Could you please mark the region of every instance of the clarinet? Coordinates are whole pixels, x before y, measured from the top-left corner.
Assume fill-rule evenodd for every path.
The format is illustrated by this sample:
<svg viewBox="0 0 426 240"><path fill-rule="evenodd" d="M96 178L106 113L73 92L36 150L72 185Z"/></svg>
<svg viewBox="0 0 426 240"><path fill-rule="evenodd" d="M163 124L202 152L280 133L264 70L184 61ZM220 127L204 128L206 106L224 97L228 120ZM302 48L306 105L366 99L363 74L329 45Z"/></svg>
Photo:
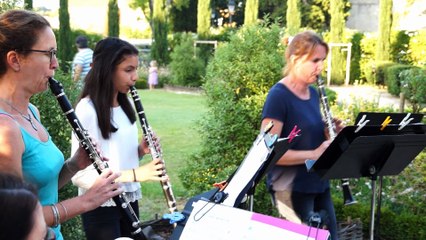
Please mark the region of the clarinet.
<svg viewBox="0 0 426 240"><path fill-rule="evenodd" d="M337 136L334 123L333 124L333 119L329 106L328 99L326 95L324 83L323 79L319 76L318 76L317 80L318 90L321 102L323 113L330 138L332 141ZM353 198L351 191L349 187L349 179L345 178L341 180L341 186L343 191L344 199L344 205L350 205L358 202Z"/></svg>
<svg viewBox="0 0 426 240"><path fill-rule="evenodd" d="M136 89L133 85L130 90L139 119L144 136L146 138L150 151L152 159L160 159L164 167L165 163L162 156L162 152L160 147L156 145L153 136L153 132L147 121L145 113L139 96ZM163 192L166 199L169 210L172 213L177 212L176 201L172 189L170 182L168 181L165 182L161 181ZM167 174L165 168L161 176L166 176Z"/></svg>
<svg viewBox="0 0 426 240"><path fill-rule="evenodd" d="M88 134L87 130L84 129L76 115L65 93L64 93L62 84L58 81L50 77L49 80L49 86L52 92L56 97L62 110L67 118L77 138L82 146L89 156L95 168L100 175L104 170L108 168L108 164L106 162L102 161L101 157L94 146ZM131 206L128 202L124 192L120 195L113 197L113 200L117 206L120 206L122 211L124 212L127 217L127 219L132 228L132 236L140 236L140 239L147 240L141 228L141 224L136 214Z"/></svg>

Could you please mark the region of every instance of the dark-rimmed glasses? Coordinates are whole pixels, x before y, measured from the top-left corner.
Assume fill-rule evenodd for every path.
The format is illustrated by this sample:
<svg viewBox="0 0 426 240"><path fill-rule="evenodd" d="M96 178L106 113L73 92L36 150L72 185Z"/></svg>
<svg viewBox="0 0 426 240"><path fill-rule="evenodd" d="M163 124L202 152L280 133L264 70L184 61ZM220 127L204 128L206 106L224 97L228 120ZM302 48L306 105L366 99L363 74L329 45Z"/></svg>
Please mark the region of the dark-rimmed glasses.
<svg viewBox="0 0 426 240"><path fill-rule="evenodd" d="M56 57L57 51L56 49L46 50L41 50L31 49L27 49L25 50L19 50L22 52L36 52L43 53L49 56L50 58L50 63L52 63L53 56L54 57Z"/></svg>

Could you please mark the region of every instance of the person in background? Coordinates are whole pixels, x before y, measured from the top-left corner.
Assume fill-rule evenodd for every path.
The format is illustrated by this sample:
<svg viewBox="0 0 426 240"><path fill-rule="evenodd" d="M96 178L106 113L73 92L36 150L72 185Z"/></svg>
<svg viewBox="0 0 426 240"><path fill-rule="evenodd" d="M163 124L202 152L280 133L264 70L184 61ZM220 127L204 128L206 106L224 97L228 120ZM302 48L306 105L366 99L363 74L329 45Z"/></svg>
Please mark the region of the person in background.
<svg viewBox="0 0 426 240"><path fill-rule="evenodd" d="M139 159L150 151L144 137L140 142L138 138L138 131L135 112L127 94L138 78L138 50L131 44L118 38L109 37L98 42L94 50L92 68L87 76L82 92L75 109L76 114L91 137L100 145L102 154L109 159L108 163L110 168L116 171L129 172L132 177L128 183L123 183L122 186L129 201L137 216L139 215L138 200L142 198L140 182L150 180L158 181L167 180L167 176L160 177L163 171L163 164L157 159L139 167ZM114 239L120 237L131 237L131 229L120 209L112 200L107 200L99 207L91 211L82 214L83 224L87 240L97 240ZM79 195L84 195L96 179L97 172L92 165L74 175L72 182L79 187ZM72 140L72 152L78 151L78 140L73 135ZM119 177L118 181L123 180Z"/></svg>
<svg viewBox="0 0 426 240"><path fill-rule="evenodd" d="M157 84L158 86L158 72L157 61L155 60L151 60L150 63L149 71L149 75L148 79L149 89L152 90L154 89Z"/></svg>
<svg viewBox="0 0 426 240"><path fill-rule="evenodd" d="M51 137L40 121L40 114L36 106L30 103L31 96L48 90L48 79L54 76L55 71L58 67L56 38L48 21L39 14L25 10L10 10L0 15L0 171L15 175L36 186L38 193L38 198L42 206L45 222L55 231L56 239L63 240L60 224L67 220L87 211L94 209L109 199L123 193L116 180L121 173L114 173L109 169L105 171L99 176L86 194L58 202L58 190L66 184L77 171L85 168L92 163L86 151L81 147L66 162L63 154L53 142Z"/></svg>
<svg viewBox="0 0 426 240"><path fill-rule="evenodd" d="M93 52L88 46L88 41L86 37L81 35L77 37L75 42L77 47L78 51L75 55L72 64L72 78L75 83L76 83L78 88L81 89L83 85L84 80L91 67Z"/></svg>
<svg viewBox="0 0 426 240"><path fill-rule="evenodd" d="M17 176L11 175L0 171L0 239L43 239L50 240L55 239L54 232L46 225L43 214L42 207L38 200L36 188L32 184L25 182Z"/></svg>
<svg viewBox="0 0 426 240"><path fill-rule="evenodd" d="M301 131L291 148L280 158L274 167L268 174L267 181L274 193L274 197L277 208L282 216L292 222L309 224L310 218L313 212L326 211L328 217L322 220L328 221L328 228L332 239L337 240L337 229L336 218L330 192L330 185L328 180L323 180L315 173L308 173L304 164L306 159L317 160L330 144L331 140L327 139L326 128L321 115L319 96L312 84L316 83L317 79L323 68L326 57L329 50L328 45L317 35L309 30L298 34L293 38L287 47L285 55L286 61L284 72L284 77L271 88L265 101L262 113L262 129L272 120L274 124L270 132L281 137L287 137L296 124ZM343 128L342 121L335 120L337 133Z"/></svg>

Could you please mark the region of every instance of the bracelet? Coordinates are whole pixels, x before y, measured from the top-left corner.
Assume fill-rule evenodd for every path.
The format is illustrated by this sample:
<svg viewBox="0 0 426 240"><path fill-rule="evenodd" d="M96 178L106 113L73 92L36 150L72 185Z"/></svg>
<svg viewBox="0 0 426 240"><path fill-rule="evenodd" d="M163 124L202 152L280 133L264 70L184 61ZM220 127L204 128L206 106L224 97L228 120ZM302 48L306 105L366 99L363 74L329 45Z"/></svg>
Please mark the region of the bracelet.
<svg viewBox="0 0 426 240"><path fill-rule="evenodd" d="M58 202L59 205L63 208L65 216L64 217L63 221L66 221L68 218L68 213L67 208L61 203L63 202Z"/></svg>
<svg viewBox="0 0 426 240"><path fill-rule="evenodd" d="M133 175L133 182L137 182L136 177L135 169L134 168L132 169Z"/></svg>
<svg viewBox="0 0 426 240"><path fill-rule="evenodd" d="M58 210L55 204L51 204L51 206L53 214L54 221L53 223L53 227L55 227L55 228L59 225L60 219L60 215Z"/></svg>

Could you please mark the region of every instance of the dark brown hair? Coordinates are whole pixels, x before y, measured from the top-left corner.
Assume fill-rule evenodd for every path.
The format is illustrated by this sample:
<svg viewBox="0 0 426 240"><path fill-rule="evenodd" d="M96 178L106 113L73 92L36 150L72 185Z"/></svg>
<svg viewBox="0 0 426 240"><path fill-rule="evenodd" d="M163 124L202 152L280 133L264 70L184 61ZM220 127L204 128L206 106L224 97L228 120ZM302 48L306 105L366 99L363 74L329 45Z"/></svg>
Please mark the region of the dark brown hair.
<svg viewBox="0 0 426 240"><path fill-rule="evenodd" d="M108 139L110 137L111 133L117 130L111 122L111 108L113 101L113 93L114 89L113 80L113 74L116 70L118 65L129 55L137 55L138 51L132 44L118 38L108 37L98 42L94 50L92 67L85 79L85 84L82 91L80 99L89 96L94 105L98 120L98 124L104 139ZM123 110L132 124L136 121L135 112L126 94L118 93L117 100Z"/></svg>
<svg viewBox="0 0 426 240"><path fill-rule="evenodd" d="M328 44L324 42L320 36L315 33L311 31L306 31L296 35L294 38L288 38L289 43L285 53L286 65L283 72L284 76L288 74L293 67L293 63L291 60L292 56L298 59L306 55L310 56L318 45L325 47L327 55L329 50Z"/></svg>
<svg viewBox="0 0 426 240"><path fill-rule="evenodd" d="M7 173L0 173L0 239L27 239L35 223L33 215L37 207L39 201L38 200L36 188L32 184L25 182L18 177Z"/></svg>
<svg viewBox="0 0 426 240"><path fill-rule="evenodd" d="M50 26L49 22L45 18L38 14L30 11L24 10L10 10L0 15L0 76L4 75L7 69L6 56L9 51L18 50L31 49L38 40L38 33L45 28ZM23 52L23 54L28 54L30 53Z"/></svg>

